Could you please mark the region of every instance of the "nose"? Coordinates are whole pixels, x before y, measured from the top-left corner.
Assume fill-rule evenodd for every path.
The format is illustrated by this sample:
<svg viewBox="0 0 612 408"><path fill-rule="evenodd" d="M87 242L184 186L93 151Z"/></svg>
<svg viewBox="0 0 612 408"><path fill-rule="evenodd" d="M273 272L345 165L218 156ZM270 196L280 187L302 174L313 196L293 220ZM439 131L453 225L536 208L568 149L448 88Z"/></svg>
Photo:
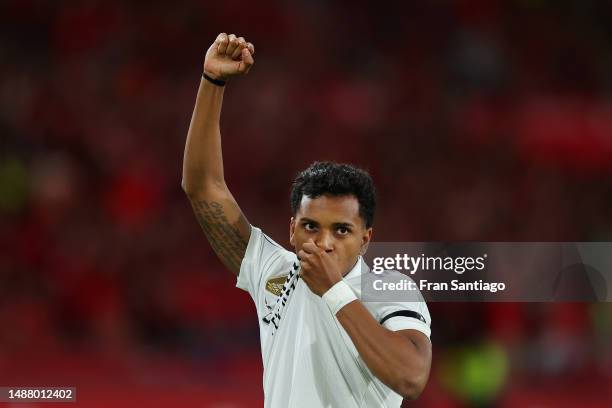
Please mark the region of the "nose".
<svg viewBox="0 0 612 408"><path fill-rule="evenodd" d="M318 236L316 242L315 242L318 247L323 249L327 252L332 252L334 248L333 236L328 232L324 231L322 231Z"/></svg>

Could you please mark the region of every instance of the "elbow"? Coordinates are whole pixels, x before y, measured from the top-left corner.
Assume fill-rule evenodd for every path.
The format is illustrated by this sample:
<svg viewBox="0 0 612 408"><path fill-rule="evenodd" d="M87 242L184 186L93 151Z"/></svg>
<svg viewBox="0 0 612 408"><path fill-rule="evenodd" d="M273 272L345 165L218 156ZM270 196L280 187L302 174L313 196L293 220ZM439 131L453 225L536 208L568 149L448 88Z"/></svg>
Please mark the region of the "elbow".
<svg viewBox="0 0 612 408"><path fill-rule="evenodd" d="M183 179L181 183L181 187L183 191L187 196L191 196L192 195L194 191L193 191L194 189L186 183L184 179Z"/></svg>
<svg viewBox="0 0 612 408"><path fill-rule="evenodd" d="M188 184L185 180L185 178L183 178L181 182L181 187L184 193L185 193L188 195L193 192L194 188Z"/></svg>
<svg viewBox="0 0 612 408"><path fill-rule="evenodd" d="M405 399L410 400L414 400L418 398L423 391L427 383L428 378L429 374L428 370L424 370L417 373L403 373L400 379L396 382L397 386L393 389Z"/></svg>
<svg viewBox="0 0 612 408"><path fill-rule="evenodd" d="M202 190L196 188L187 184L183 183L182 182L181 187L182 189L187 198L190 200L196 199L203 196Z"/></svg>
<svg viewBox="0 0 612 408"><path fill-rule="evenodd" d="M411 401L415 400L419 397L423 390L426 384L413 381L405 381L398 386L396 390L403 398Z"/></svg>
<svg viewBox="0 0 612 408"><path fill-rule="evenodd" d="M402 387L401 389L397 390L397 391L404 399L412 401L416 400L421 393L424 387L418 387L418 386L414 384L410 384Z"/></svg>
<svg viewBox="0 0 612 408"><path fill-rule="evenodd" d="M214 195L218 195L220 193L224 193L228 191L227 186L223 180L204 180L198 183L188 182L187 183L183 177L181 184L181 187L184 192L189 198L202 197Z"/></svg>

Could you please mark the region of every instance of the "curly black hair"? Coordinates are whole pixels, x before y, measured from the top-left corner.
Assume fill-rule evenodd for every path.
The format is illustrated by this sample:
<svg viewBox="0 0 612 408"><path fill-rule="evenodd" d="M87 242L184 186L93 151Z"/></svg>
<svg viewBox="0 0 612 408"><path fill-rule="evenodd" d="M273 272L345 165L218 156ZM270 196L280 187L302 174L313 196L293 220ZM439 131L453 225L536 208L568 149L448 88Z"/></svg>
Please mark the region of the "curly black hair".
<svg viewBox="0 0 612 408"><path fill-rule="evenodd" d="M352 195L357 198L359 205L359 213L365 223L366 228L370 228L373 224L376 202L376 193L372 179L366 171L351 165L326 161L324 162L316 162L298 174L292 186L291 195L291 209L294 216L299 208L303 195L314 198L324 195L339 196Z"/></svg>

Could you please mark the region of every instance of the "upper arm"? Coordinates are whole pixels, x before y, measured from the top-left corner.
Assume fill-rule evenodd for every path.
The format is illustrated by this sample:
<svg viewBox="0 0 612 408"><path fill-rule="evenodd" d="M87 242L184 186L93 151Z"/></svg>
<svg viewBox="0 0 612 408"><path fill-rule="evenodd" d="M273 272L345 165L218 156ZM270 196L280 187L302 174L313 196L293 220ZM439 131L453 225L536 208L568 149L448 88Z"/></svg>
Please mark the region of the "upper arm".
<svg viewBox="0 0 612 408"><path fill-rule="evenodd" d="M188 194L194 213L198 221L213 249L224 265L235 275L239 274L241 264L250 238L251 228L249 223L234 198L226 187L217 187L203 192Z"/></svg>

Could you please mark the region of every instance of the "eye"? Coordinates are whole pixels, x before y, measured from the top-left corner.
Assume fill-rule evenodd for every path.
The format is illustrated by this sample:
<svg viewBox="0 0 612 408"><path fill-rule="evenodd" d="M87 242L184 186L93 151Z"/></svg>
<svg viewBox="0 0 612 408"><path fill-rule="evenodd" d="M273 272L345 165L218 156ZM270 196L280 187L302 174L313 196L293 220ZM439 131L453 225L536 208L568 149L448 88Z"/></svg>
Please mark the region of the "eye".
<svg viewBox="0 0 612 408"><path fill-rule="evenodd" d="M309 222L305 223L304 222L303 226L306 231L314 231L316 228L314 224Z"/></svg>
<svg viewBox="0 0 612 408"><path fill-rule="evenodd" d="M348 235L350 233L350 229L346 227L341 227L337 228L338 235Z"/></svg>

